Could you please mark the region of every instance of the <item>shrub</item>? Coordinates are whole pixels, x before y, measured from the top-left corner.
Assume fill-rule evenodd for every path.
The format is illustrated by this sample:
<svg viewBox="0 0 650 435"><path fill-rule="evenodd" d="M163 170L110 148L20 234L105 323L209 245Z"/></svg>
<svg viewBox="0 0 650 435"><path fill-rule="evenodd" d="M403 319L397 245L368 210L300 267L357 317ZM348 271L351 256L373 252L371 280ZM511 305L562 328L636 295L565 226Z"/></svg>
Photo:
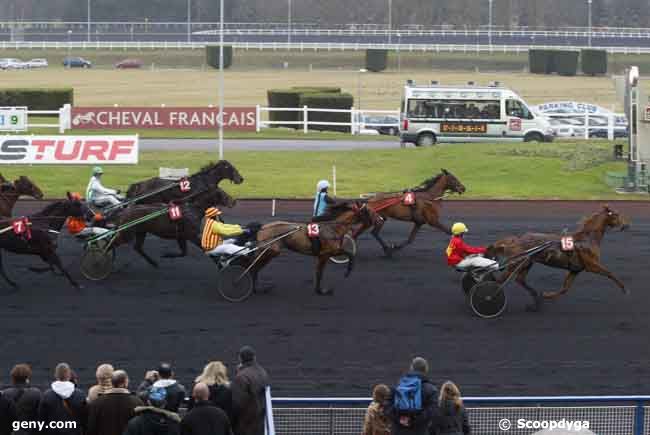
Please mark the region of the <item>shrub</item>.
<svg viewBox="0 0 650 435"><path fill-rule="evenodd" d="M47 88L37 89L39 88L29 89L16 88L14 89L0 89L0 106L24 106L31 110L57 110L66 104L73 104L74 96L74 90L71 88Z"/></svg>
<svg viewBox="0 0 650 435"><path fill-rule="evenodd" d="M354 105L354 99L352 95L347 93L323 93L311 94L302 94L299 101L300 106L307 106L311 108L342 109L348 110ZM344 112L340 113L336 112L309 112L309 120L319 122L333 122L350 123L350 114ZM330 131L350 132L350 126L324 125L316 125L310 124L310 128L315 130ZM298 112L301 120L302 120L302 113Z"/></svg>
<svg viewBox="0 0 650 435"><path fill-rule="evenodd" d="M607 73L608 65L608 55L606 50L587 49L583 49L581 53L582 73L589 75L603 75Z"/></svg>
<svg viewBox="0 0 650 435"><path fill-rule="evenodd" d="M366 52L366 70L373 72L381 72L387 68L387 64L388 50L384 49L367 49Z"/></svg>
<svg viewBox="0 0 650 435"><path fill-rule="evenodd" d="M219 56L220 52L219 47L220 46L208 45L206 47L206 61L207 65L217 69L219 68ZM224 58L224 69L228 68L232 65L233 57L233 51L232 46L223 46Z"/></svg>

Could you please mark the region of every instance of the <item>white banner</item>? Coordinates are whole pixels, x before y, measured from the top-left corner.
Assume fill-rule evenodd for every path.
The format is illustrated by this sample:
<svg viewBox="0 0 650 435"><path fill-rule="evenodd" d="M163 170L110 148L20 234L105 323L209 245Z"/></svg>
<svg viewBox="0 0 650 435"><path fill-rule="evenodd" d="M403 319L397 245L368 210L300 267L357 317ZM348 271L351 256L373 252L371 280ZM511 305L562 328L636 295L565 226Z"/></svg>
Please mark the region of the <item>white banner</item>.
<svg viewBox="0 0 650 435"><path fill-rule="evenodd" d="M138 164L139 142L139 135L107 136L0 136L0 164L117 164Z"/></svg>
<svg viewBox="0 0 650 435"><path fill-rule="evenodd" d="M28 113L26 107L0 107L0 131L12 131L10 132L27 131L27 126Z"/></svg>
<svg viewBox="0 0 650 435"><path fill-rule="evenodd" d="M558 114L567 113L574 114L579 113L608 115L613 113L611 111L597 105L583 102L565 101L561 102L551 102L530 107L533 112L548 114Z"/></svg>

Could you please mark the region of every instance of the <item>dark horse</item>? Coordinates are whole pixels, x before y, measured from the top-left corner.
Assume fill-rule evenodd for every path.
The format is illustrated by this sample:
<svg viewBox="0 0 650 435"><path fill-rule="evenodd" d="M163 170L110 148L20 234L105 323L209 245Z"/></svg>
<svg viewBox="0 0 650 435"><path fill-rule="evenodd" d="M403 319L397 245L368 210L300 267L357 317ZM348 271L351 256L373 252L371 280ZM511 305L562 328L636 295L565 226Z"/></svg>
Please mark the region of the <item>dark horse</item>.
<svg viewBox="0 0 650 435"><path fill-rule="evenodd" d="M601 264L600 251L600 245L607 230L613 228L628 229L629 221L621 214L606 205L600 210L582 221L580 227L575 233L565 235L555 234L527 233L518 237L509 237L498 241L488 249L487 256L510 258L530 249L550 241L556 241L549 248L529 258L519 271L516 277L517 282L528 291L535 301L534 305L528 306L528 310L536 311L540 309L542 304L542 296L547 299L555 299L568 292L578 274L584 271L602 275L615 282L623 292L627 294L624 284ZM526 278L534 263L542 264L550 267L569 270L561 290L554 292L545 292L541 295L526 282ZM574 245L573 250L562 250L561 239L567 236L572 236ZM504 280L514 273L514 267L506 270L500 281Z"/></svg>
<svg viewBox="0 0 650 435"><path fill-rule="evenodd" d="M425 181L419 186L403 192L389 193L379 193L368 200L368 206L380 217L372 225L359 227L353 234L354 239L369 228L373 227L371 234L379 242L387 256L391 255L393 251L401 249L413 242L421 226L427 224L446 233L451 234L450 228L440 222L441 208L441 201L448 192L461 194L465 192L465 186L449 171L442 169L441 173ZM396 245L387 243L379 236L385 222L389 218L414 223L408 239L403 243ZM405 205L403 200L407 192L413 192L415 203L411 205Z"/></svg>
<svg viewBox="0 0 650 435"><path fill-rule="evenodd" d="M5 217L11 217L13 209L20 196L24 195L39 199L43 199L43 194L39 187L26 176L21 176L10 185L6 186L8 182L1 174L0 176L0 183L5 185L0 192L0 216Z"/></svg>
<svg viewBox="0 0 650 435"><path fill-rule="evenodd" d="M316 257L316 266L314 284L314 290L320 295L330 293L320 287L324 270L330 258L335 256L346 255L349 259L346 277L352 272L354 261L354 255L343 242L344 237L353 225L361 224L370 225L376 217L366 204L358 202L345 202L328 206L327 213L331 220L318 222L320 229L320 250L317 254L313 252L311 240L308 235L307 224L281 221L263 225L257 234L257 241L261 251L255 265L251 271L256 282L259 271L285 249L305 255ZM265 243L289 233L291 234L266 246Z"/></svg>
<svg viewBox="0 0 650 435"><path fill-rule="evenodd" d="M245 180L238 171L232 164L225 160L222 160L215 163L213 162L208 164L195 173L188 177L190 182L192 191L201 190L205 189L211 186L217 186L222 180L227 179L236 184L240 184ZM174 180L162 179L157 177L132 184L128 189L126 195L127 199L133 198L147 193L152 192L174 183ZM158 194L143 199L137 202L141 204L168 203L171 201L181 199L188 194L177 188L170 188Z"/></svg>
<svg viewBox="0 0 650 435"><path fill-rule="evenodd" d="M178 202L182 212L182 218L176 221L172 221L167 213L137 225L120 233L113 246L118 246L135 238L134 250L153 266L158 267L157 262L150 257L143 249L145 240L148 233L153 234L163 239L176 240L180 249L180 253L168 253L163 255L164 258L186 257L188 241L199 247L201 243L201 222L204 216L204 212L208 207L219 205L230 207L235 206L235 200L224 191L215 185L200 192L195 192L195 196L184 202ZM141 204L129 206L117 215L115 223L121 225L131 222L164 208L167 204Z"/></svg>
<svg viewBox="0 0 650 435"><path fill-rule="evenodd" d="M39 212L28 217L31 223L31 237L16 234L10 230L0 234L0 274L12 287L17 288L17 284L8 277L3 267L1 254L3 250L22 255L37 255L50 266L43 270L30 269L39 272L58 268L74 287L79 288L77 283L63 267L61 261L56 252L56 240L53 236L59 232L68 217L83 217L86 211L84 204L80 201L72 198L68 192L68 199L52 203ZM2 227L11 226L11 220L3 220Z"/></svg>

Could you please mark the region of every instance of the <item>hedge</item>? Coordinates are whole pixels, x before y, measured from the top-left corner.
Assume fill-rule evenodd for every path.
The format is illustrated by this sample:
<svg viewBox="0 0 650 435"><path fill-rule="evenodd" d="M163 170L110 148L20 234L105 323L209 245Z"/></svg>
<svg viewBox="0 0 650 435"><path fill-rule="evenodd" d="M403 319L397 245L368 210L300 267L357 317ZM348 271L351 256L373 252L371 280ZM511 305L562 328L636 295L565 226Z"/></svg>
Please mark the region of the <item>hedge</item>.
<svg viewBox="0 0 650 435"><path fill-rule="evenodd" d="M347 93L341 93L337 94L331 93L324 93L310 94L301 94L299 105L302 106L307 106L311 108L344 109L348 110L354 105L354 99L352 95ZM309 120L319 122L333 122L350 123L350 113L324 112L309 112ZM350 126L314 125L310 123L310 129L331 131L350 132ZM299 111L301 120L303 114Z"/></svg>
<svg viewBox="0 0 650 435"><path fill-rule="evenodd" d="M554 63L556 71L559 75L568 76L574 76L578 73L579 55L580 53L576 51L570 51L560 50L554 52Z"/></svg>
<svg viewBox="0 0 650 435"><path fill-rule="evenodd" d="M314 94L318 93L323 94L328 93L339 94L342 88L332 87L294 87L289 89L276 89L267 91L267 99L269 107L276 107L295 108L302 107L300 100L301 96L307 94ZM274 122L283 121L298 121L302 120L302 113L295 111L271 111L269 114L269 120ZM273 126L295 128L299 128L299 125L289 124L276 124Z"/></svg>
<svg viewBox="0 0 650 435"><path fill-rule="evenodd" d="M74 90L71 88L46 88L40 89L36 88L32 89L26 88L16 88L12 89L0 89L0 106L24 106L31 110L58 110L66 104L74 105Z"/></svg>
<svg viewBox="0 0 650 435"><path fill-rule="evenodd" d="M589 75L603 75L607 73L608 65L608 56L606 50L586 49L581 50L581 60L583 73Z"/></svg>
<svg viewBox="0 0 650 435"><path fill-rule="evenodd" d="M219 46L207 45L206 48L206 63L210 66L217 69L220 67L219 62ZM233 57L233 51L232 46L223 46L224 58L224 69L228 68L232 65Z"/></svg>
<svg viewBox="0 0 650 435"><path fill-rule="evenodd" d="M381 72L387 68L387 64L388 50L384 49L367 49L366 52L366 70L373 72Z"/></svg>
<svg viewBox="0 0 650 435"><path fill-rule="evenodd" d="M530 49L529 52L529 69L530 73L539 74L548 74L547 69L548 61L548 57L547 50Z"/></svg>

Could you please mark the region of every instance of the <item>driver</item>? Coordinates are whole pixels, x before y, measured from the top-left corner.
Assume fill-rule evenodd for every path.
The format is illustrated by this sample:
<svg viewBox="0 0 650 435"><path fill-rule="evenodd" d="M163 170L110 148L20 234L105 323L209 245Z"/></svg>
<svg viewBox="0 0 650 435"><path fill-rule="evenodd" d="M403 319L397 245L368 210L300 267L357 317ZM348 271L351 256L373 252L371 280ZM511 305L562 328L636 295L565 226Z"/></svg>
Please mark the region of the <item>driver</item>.
<svg viewBox="0 0 650 435"><path fill-rule="evenodd" d="M313 208L313 217L313 221L318 221L320 217L322 220L326 215L327 206L336 202L329 196L328 191L330 184L327 180L320 180L317 184L317 190L314 201Z"/></svg>
<svg viewBox="0 0 650 435"><path fill-rule="evenodd" d="M464 234L468 232L467 226L463 223L457 222L452 227L452 237L446 251L448 265L460 269L465 270L473 268L491 268L498 269L498 263L483 256L488 249L484 247L474 247L464 242L463 238Z"/></svg>
<svg viewBox="0 0 650 435"><path fill-rule="evenodd" d="M205 219L201 241L201 245L206 255L213 256L217 256L225 254L230 255L237 253L244 253L245 247L236 244L237 240L235 237L245 234L250 235L252 230L246 229L239 225L229 224L225 224L221 218L222 212L217 207L210 207L205 212Z"/></svg>
<svg viewBox="0 0 650 435"><path fill-rule="evenodd" d="M118 190L110 189L103 186L101 182L101 178L103 171L101 167L97 166L93 168L92 175L88 184L86 192L86 197L88 202L98 207L102 207L116 205L120 204L120 200L116 196L121 192Z"/></svg>

